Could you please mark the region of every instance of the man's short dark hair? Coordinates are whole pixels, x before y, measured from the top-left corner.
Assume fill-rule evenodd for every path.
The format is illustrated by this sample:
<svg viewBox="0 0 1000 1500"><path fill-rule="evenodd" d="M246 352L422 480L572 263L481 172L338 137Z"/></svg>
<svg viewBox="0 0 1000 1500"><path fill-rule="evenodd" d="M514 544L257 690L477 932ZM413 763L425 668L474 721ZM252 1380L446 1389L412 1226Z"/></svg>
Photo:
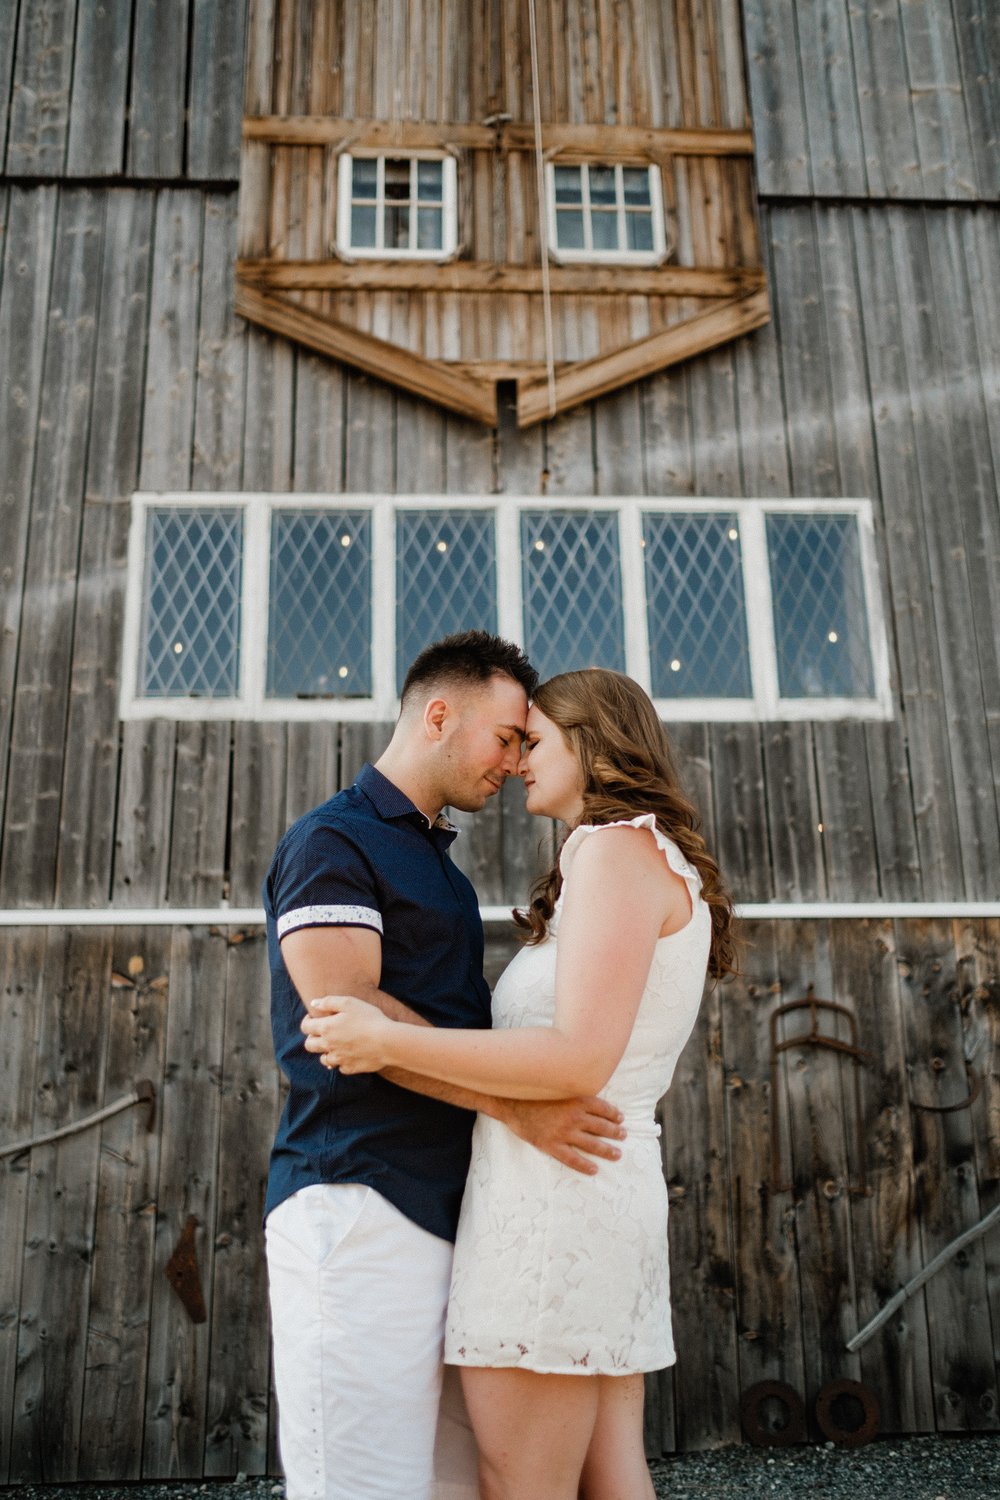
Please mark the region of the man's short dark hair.
<svg viewBox="0 0 1000 1500"><path fill-rule="evenodd" d="M519 683L530 698L538 684L538 675L521 649L512 642L480 630L472 630L448 636L425 647L412 663L406 675L400 697L403 705L417 690L439 684L483 685L496 676L507 676Z"/></svg>

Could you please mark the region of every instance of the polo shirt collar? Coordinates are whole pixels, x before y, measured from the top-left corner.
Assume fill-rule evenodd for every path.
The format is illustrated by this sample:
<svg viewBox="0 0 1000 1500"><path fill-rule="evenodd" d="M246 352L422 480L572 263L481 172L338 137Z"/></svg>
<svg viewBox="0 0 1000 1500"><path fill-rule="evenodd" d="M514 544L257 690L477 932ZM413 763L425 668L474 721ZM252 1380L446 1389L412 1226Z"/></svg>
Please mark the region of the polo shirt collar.
<svg viewBox="0 0 1000 1500"><path fill-rule="evenodd" d="M429 824L425 815L401 789L370 763L366 763L358 775L355 783L373 805L377 813L386 821L407 818L418 822L423 829L433 828L456 836L459 830L440 812L433 824Z"/></svg>

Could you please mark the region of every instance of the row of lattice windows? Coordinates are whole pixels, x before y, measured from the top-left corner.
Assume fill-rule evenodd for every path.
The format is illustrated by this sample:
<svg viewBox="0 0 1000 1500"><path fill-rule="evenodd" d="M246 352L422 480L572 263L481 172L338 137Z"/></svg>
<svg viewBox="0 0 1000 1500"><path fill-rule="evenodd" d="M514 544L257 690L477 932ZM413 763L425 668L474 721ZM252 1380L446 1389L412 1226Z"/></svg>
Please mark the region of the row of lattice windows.
<svg viewBox="0 0 1000 1500"><path fill-rule="evenodd" d="M546 506L535 500L428 504L376 498L138 496L135 505L126 651L130 654L125 712L162 713L180 705L250 714L291 704L323 705L361 717L391 712L407 665L425 643L443 634L474 627L505 633L523 643L543 677L576 667L603 666L628 672L644 683L668 717L791 717L887 711L887 676L866 502L592 502Z"/></svg>

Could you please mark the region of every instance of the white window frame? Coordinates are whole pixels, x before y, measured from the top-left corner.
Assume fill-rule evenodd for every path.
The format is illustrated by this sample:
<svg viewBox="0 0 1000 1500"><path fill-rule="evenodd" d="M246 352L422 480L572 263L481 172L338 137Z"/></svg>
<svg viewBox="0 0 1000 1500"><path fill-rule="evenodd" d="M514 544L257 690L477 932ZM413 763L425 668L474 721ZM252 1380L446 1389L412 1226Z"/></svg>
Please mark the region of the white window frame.
<svg viewBox="0 0 1000 1500"><path fill-rule="evenodd" d="M395 660L396 579L395 513L404 510L491 510L496 520L497 621L500 634L523 645L520 515L526 510L615 512L619 515L626 670L649 691L651 687L642 538L644 512L734 514L739 531L753 697L747 698L655 698L658 714L666 722L890 719L893 713L888 644L878 572L871 500L771 500L622 497L557 497L519 496L214 493L162 493L133 494L125 607L123 665L120 710L122 719L337 721L386 721L396 717ZM271 515L277 509L368 510L372 518L372 695L367 698L279 699L266 697ZM143 697L138 691L148 511L153 508L241 508L244 514L239 695L231 698ZM779 691L766 533L766 515L780 513L850 514L856 517L875 691L866 698L782 698Z"/></svg>
<svg viewBox="0 0 1000 1500"><path fill-rule="evenodd" d="M455 157L447 151L376 150L360 149L341 152L338 164L338 205L336 247L338 255L345 260L374 259L443 262L453 257L458 249L457 164ZM411 239L416 231L416 201L412 196L415 191L416 164L422 160L442 161L442 248L433 250L387 248L377 243L376 247L354 246L351 242L353 163L357 158L377 161L376 198L371 201L376 209L376 241L382 241L384 234L384 165L386 160L406 160L411 164Z"/></svg>
<svg viewBox="0 0 1000 1500"><path fill-rule="evenodd" d="M667 243L660 168L652 163L608 162L597 159L585 161L560 161L556 158L547 162L545 172L550 258L559 263L656 265L666 259ZM589 168L594 167L609 167L615 172L617 219L619 247L625 244L625 210L622 172L624 168L645 167L650 185L650 213L654 242L652 251L638 251L621 248L611 251L606 250L559 248L557 241L557 219L555 195L555 169L560 166L581 169L582 193L582 210L585 242L592 242L592 228L589 183Z"/></svg>

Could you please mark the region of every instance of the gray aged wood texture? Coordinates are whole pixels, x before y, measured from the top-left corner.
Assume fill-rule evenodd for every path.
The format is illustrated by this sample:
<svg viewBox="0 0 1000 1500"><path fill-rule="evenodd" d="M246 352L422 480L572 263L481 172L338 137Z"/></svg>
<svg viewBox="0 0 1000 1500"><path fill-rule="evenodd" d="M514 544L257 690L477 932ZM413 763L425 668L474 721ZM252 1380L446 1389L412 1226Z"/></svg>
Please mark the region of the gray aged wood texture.
<svg viewBox="0 0 1000 1500"><path fill-rule="evenodd" d="M10 178L113 178L235 181L238 176L246 11L246 0L177 0L173 3L148 3L144 0L33 0L3 5L0 24L0 169Z"/></svg>
<svg viewBox="0 0 1000 1500"><path fill-rule="evenodd" d="M646 1434L653 1454L739 1440L739 1393L760 1379L785 1379L808 1398L831 1378L863 1378L880 1396L883 1433L998 1428L994 1333L1000 1304L1000 1257L989 1236L935 1277L859 1355L848 1356L844 1343L937 1249L995 1204L1000 1147L998 921L910 922L747 923L742 980L710 992L660 1115L668 1192L677 1369L650 1378ZM136 1479L267 1472L270 1457L267 1316L259 1224L269 1148L282 1093L268 1038L266 955L261 931L215 927L29 932L4 944L0 966L5 1025L0 1143L68 1122L129 1092L139 1076L152 1079L157 1097L152 1131L138 1107L87 1131L0 1163L4 1231L0 1315L9 1335L0 1346L0 1480ZM863 1158L858 1157L853 1061L803 1045L785 1052L777 1100L770 1095L769 1023L777 1006L803 997L808 986L852 1011L868 1059L859 1071ZM195 1325L162 1271L190 1215L208 1318ZM489 930L488 970L494 978L513 948L509 928ZM968 1093L967 1056L984 1084L972 1109L935 1115L926 1106L959 1103ZM786 1190L771 1179L770 1134L777 1106ZM790 1041L808 1028L803 1012L786 1017L780 1036ZM821 1011L821 1029L847 1038L842 1022Z"/></svg>
<svg viewBox="0 0 1000 1500"><path fill-rule="evenodd" d="M692 774L726 872L741 900L990 898L997 890L1000 766L1000 530L995 499L1000 433L992 338L1000 328L993 263L999 238L993 209L769 207L761 220L775 287L775 324L735 346L525 434L505 422L495 436L248 329L230 311L234 200L186 190L9 189L0 317L17 374L2 390L5 628L0 643L0 751L5 769L0 897L7 906L255 902L270 849L288 822L327 789L353 732L329 724L312 736L277 723L181 728L167 721L117 722L129 494L137 488L459 493L871 496L893 675L894 717L889 723L677 726L678 748L694 745ZM512 798L464 839L462 858L489 905L520 899L536 863L523 815Z"/></svg>
<svg viewBox="0 0 1000 1500"><path fill-rule="evenodd" d="M742 11L773 322L735 345L521 433L502 390L496 434L237 322L231 310L241 112L418 119L531 109L530 70L515 0L479 0L477 52L462 46L470 24L464 0L253 5L243 91L244 1L39 0L0 8L0 800L0 906L255 906L272 847L290 821L352 778L387 742L390 724L118 721L129 496L137 489L600 496L871 497L893 681L893 718L885 723L678 724L672 733L685 778L739 900L995 900L1000 886L1000 391L995 358L1000 342L1000 12L991 0L744 0ZM854 1358L842 1345L953 1234L996 1205L1000 1191L1000 923L871 921L746 924L745 977L709 997L663 1114L680 1370L650 1379L645 1428L651 1453L736 1439L738 1393L762 1378L787 1379L807 1397L833 1376L858 1375L880 1394L885 1432L995 1429L1000 1395L1000 1239L990 1235L935 1280ZM268 1054L262 934L224 929L4 930L0 944L0 1141L20 1139L112 1101L145 1075L158 1089L154 1131L134 1109L83 1135L0 1164L0 1480L211 1476L275 1466L258 1219L280 1084ZM742 126L747 119L738 0L664 0L655 26L643 4L540 5L542 88L558 121ZM513 786L478 819L465 819L456 855L490 905L520 901L555 845ZM807 987L851 1006L872 1059L860 1072L864 1163L858 1160L851 1065L805 1048L788 1052L771 1099L767 1019ZM531 213L497 243L498 203L531 202L531 182L518 155L468 203L485 255L534 260ZM161 1271L192 1215L209 1321L194 1326ZM457 296L440 295L439 352L453 355L492 317L484 298L466 327ZM407 325L407 296L357 291L377 332L390 338ZM727 179L718 163L688 162L680 189L722 206ZM506 358L537 337L527 297L510 296ZM596 349L611 326L580 298L566 298L581 339ZM290 216L282 254L316 256L317 220ZM770 1181L770 1113L777 1105L787 1193ZM486 967L494 979L511 951L506 932L489 931ZM967 1093L966 1061L982 1084L971 1109L935 1114ZM611 315L639 334L646 309L623 302ZM405 43L422 26L431 39L420 70ZM316 189L316 150L304 147L295 169ZM397 87L391 60L406 52L413 72Z"/></svg>
<svg viewBox="0 0 1000 1500"><path fill-rule="evenodd" d="M996 200L998 175L997 11L989 0L890 0L877 4L855 4L848 0L744 0L743 6L759 189L767 197Z"/></svg>

